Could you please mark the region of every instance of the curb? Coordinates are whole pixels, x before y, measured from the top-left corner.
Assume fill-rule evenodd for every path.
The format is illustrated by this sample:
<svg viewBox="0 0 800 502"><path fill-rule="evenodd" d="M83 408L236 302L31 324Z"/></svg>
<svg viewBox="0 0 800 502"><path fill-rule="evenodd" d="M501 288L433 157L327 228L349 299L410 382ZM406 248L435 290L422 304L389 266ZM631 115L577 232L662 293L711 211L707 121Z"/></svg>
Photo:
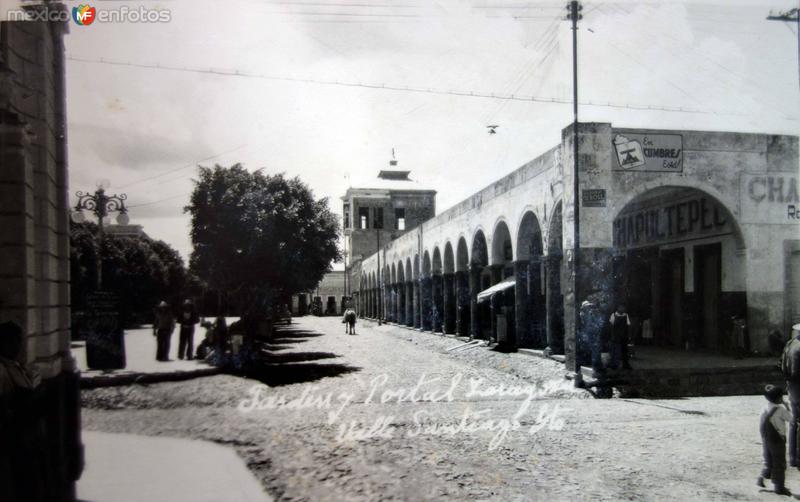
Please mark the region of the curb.
<svg viewBox="0 0 800 502"><path fill-rule="evenodd" d="M209 367L190 371L170 372L142 373L128 373L113 375L97 375L87 376L81 375L80 384L80 389L89 389L127 385L134 384L145 384L188 380L195 378L215 375L221 373L221 369L216 367Z"/></svg>

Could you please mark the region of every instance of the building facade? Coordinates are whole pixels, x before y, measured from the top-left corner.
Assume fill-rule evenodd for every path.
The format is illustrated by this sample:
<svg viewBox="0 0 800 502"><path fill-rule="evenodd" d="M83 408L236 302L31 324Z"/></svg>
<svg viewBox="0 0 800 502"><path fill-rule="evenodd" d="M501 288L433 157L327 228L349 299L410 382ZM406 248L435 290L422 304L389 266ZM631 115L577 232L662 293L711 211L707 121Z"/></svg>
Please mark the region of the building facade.
<svg viewBox="0 0 800 502"><path fill-rule="evenodd" d="M77 370L70 352L69 225L65 85L63 37L67 31L66 23L35 21L0 22L0 322L12 323L23 329L22 349L3 362L6 377L24 367L30 385L22 389L6 380L0 386L2 404L9 407L2 415L0 457L13 456L12 466L0 465L0 500L74 500L75 484L83 465L80 432L80 405ZM62 4L49 3L29 8L65 9Z"/></svg>
<svg viewBox="0 0 800 502"><path fill-rule="evenodd" d="M800 319L800 202L798 198L798 137L776 135L616 128L606 123L582 123L578 135L580 248L576 258L574 250L573 128L563 130L562 143L451 208L426 221L353 264L353 291L363 314L418 328L481 338L500 338L511 347L546 348L566 355L568 365L575 363L575 305L590 297L608 311L624 303L650 344L724 353L743 350L762 353L789 336L789 327ZM746 321L746 335L733 329L733 319ZM481 303L491 287L506 294Z"/></svg>

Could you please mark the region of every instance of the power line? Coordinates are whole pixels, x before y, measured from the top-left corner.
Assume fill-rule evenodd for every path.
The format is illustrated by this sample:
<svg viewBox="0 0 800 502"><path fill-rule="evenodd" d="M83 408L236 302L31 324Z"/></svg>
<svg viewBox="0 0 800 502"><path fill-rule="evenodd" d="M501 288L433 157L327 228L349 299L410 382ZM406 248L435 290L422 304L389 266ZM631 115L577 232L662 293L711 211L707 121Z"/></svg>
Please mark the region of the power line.
<svg viewBox="0 0 800 502"><path fill-rule="evenodd" d="M186 196L191 194L193 192L186 192L179 194L175 195L153 201L145 203L138 204L132 205L128 205L127 208L132 208L143 207L158 204L167 201Z"/></svg>
<svg viewBox="0 0 800 502"><path fill-rule="evenodd" d="M240 70L228 70L195 68L156 64L131 63L104 59L87 59L67 55L66 60L91 64L97 64L167 71L225 76L322 85L360 88L439 95L449 95L453 96L557 104L571 104L570 100L551 97L545 97L525 95L491 93L487 92L459 90L450 90L430 88L368 83L293 77L252 73ZM742 116L745 114L701 109L694 109L674 106L646 105L606 102L580 101L580 105L635 110L647 110L668 112Z"/></svg>
<svg viewBox="0 0 800 502"><path fill-rule="evenodd" d="M146 177L120 186L120 188L124 188L155 179L159 178L184 169L195 167L201 162L217 158L229 153L240 150L246 147L248 145L240 145L240 146L196 161L155 175Z"/></svg>

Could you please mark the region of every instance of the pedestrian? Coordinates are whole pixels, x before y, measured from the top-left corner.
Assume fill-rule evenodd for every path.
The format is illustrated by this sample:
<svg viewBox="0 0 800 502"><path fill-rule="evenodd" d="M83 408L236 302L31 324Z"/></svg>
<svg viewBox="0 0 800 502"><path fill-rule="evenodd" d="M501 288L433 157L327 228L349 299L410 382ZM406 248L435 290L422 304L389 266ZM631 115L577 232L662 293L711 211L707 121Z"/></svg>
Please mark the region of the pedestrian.
<svg viewBox="0 0 800 502"><path fill-rule="evenodd" d="M629 334L631 323L629 315L627 313L624 305L619 305L614 313L611 314L609 321L611 328L611 367L617 370L621 359L622 369L631 369L629 358L628 346L629 342Z"/></svg>
<svg viewBox="0 0 800 502"><path fill-rule="evenodd" d="M178 359L183 359L185 354L186 360L191 360L194 348L194 336L195 326L199 321L199 316L191 299L185 299L179 318L180 324L178 355Z"/></svg>
<svg viewBox="0 0 800 502"><path fill-rule="evenodd" d="M154 333L157 339L157 346L156 361L169 361L168 356L171 337L175 327L175 319L170 307L167 302L162 300L155 309L155 319L153 327Z"/></svg>
<svg viewBox="0 0 800 502"><path fill-rule="evenodd" d="M764 479L771 479L776 494L783 495L791 495L790 491L784 486L786 466L786 422L790 420L791 416L782 398L783 394L783 388L767 384L764 394L768 402L760 417L760 430L762 442L764 461L764 467L756 482L758 486L765 487Z"/></svg>
<svg viewBox="0 0 800 502"><path fill-rule="evenodd" d="M602 349L602 334L604 318L598 306L595 302L586 299L581 305L580 311L579 350L581 357L581 365L586 364L590 364L595 375L603 371L603 366L601 357Z"/></svg>
<svg viewBox="0 0 800 502"><path fill-rule="evenodd" d="M352 308L348 308L344 313L342 322L346 324L346 334L355 335L355 326L357 317L356 313Z"/></svg>
<svg viewBox="0 0 800 502"><path fill-rule="evenodd" d="M798 423L800 420L800 323L792 326L793 334L790 340L786 343L781 360L781 369L787 384L789 403L791 418L789 425L788 440L788 449L789 465L793 467L798 467L798 459L799 461L797 436L798 430Z"/></svg>
<svg viewBox="0 0 800 502"><path fill-rule="evenodd" d="M226 354L228 342L228 328L226 320L224 316L218 316L215 321L214 326L214 346L215 360L217 365L223 365L226 359Z"/></svg>
<svg viewBox="0 0 800 502"><path fill-rule="evenodd" d="M46 478L47 462L35 453L45 451L45 441L44 428L46 417L42 414L44 398L40 390L41 376L35 368L20 361L25 340L22 328L14 322L2 322L0 326L0 501L45 500L44 488L39 480Z"/></svg>

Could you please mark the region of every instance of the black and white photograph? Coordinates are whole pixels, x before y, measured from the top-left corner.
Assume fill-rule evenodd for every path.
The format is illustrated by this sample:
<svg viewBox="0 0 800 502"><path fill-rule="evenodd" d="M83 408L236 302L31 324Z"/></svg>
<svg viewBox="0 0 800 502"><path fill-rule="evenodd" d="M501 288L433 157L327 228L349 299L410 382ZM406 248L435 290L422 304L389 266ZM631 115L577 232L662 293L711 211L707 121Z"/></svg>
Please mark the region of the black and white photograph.
<svg viewBox="0 0 800 502"><path fill-rule="evenodd" d="M800 4L791 0L0 0L0 502L769 501L800 499Z"/></svg>

